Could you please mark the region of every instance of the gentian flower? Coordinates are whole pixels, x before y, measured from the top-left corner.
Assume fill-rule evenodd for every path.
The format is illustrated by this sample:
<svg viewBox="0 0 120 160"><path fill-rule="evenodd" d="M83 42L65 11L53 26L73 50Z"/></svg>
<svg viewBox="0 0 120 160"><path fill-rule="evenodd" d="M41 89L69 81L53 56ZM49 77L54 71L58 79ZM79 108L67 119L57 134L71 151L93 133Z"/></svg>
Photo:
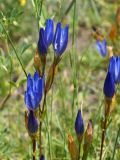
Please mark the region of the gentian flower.
<svg viewBox="0 0 120 160"><path fill-rule="evenodd" d="M41 155L40 160L45 160L45 159L44 155Z"/></svg>
<svg viewBox="0 0 120 160"><path fill-rule="evenodd" d="M47 52L48 48L53 41L54 33L54 25L53 20L49 19L46 21L46 25L44 30L44 28L40 28L39 34L38 47L39 54L43 54L41 55L47 54Z"/></svg>
<svg viewBox="0 0 120 160"><path fill-rule="evenodd" d="M84 132L84 125L82 116L81 111L82 110L78 110L78 111L75 123L75 130L77 135L80 136L78 135L82 136Z"/></svg>
<svg viewBox="0 0 120 160"><path fill-rule="evenodd" d="M111 73L109 72L108 72L104 83L104 87L103 90L106 97L111 98L114 96L115 92L115 85L113 77Z"/></svg>
<svg viewBox="0 0 120 160"><path fill-rule="evenodd" d="M38 72L35 72L34 77L30 77L32 76L29 74L27 80L27 91L26 89L24 97L25 103L26 105L29 110L35 110L39 105L40 101L41 101L44 89L44 77L42 78L41 76L40 78Z"/></svg>
<svg viewBox="0 0 120 160"><path fill-rule="evenodd" d="M64 52L67 46L68 40L68 25L63 28L62 27L60 22L57 23L57 24L55 33L53 41L53 47L56 55L59 56Z"/></svg>
<svg viewBox="0 0 120 160"><path fill-rule="evenodd" d="M108 70L113 76L114 81L115 83L119 83L120 81L120 57L116 56L114 56L110 58L110 60Z"/></svg>
<svg viewBox="0 0 120 160"><path fill-rule="evenodd" d="M27 127L28 131L30 134L34 134L37 133L38 129L38 121L35 116L33 111L31 109L28 114L28 122Z"/></svg>
<svg viewBox="0 0 120 160"><path fill-rule="evenodd" d="M105 57L107 53L107 42L105 38L103 41L97 40L96 45L97 48L99 53L101 54L101 56Z"/></svg>

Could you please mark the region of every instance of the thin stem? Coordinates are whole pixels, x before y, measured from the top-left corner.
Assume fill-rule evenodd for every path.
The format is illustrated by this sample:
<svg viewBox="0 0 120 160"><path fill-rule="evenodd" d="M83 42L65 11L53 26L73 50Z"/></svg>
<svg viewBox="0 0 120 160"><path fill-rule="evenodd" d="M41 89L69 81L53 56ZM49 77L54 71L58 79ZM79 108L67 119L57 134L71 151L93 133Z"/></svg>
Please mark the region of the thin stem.
<svg viewBox="0 0 120 160"><path fill-rule="evenodd" d="M41 112L42 115L43 113L45 108L46 102L46 93L44 93L44 97L43 104Z"/></svg>
<svg viewBox="0 0 120 160"><path fill-rule="evenodd" d="M82 160L86 160L88 155L88 152L85 152L83 155L83 156Z"/></svg>
<svg viewBox="0 0 120 160"><path fill-rule="evenodd" d="M12 75L12 67L13 69L12 63L12 59L10 55L10 86L9 93L11 96L11 88L13 87L11 87Z"/></svg>
<svg viewBox="0 0 120 160"><path fill-rule="evenodd" d="M75 17L76 17L76 0L74 1L74 13L73 13L73 28L72 29L73 31L72 31L72 54L74 50L73 48L74 48L74 39L75 39L75 20L76 18ZM75 103L75 95L76 95L76 82L74 81L76 77L74 77L74 75L73 75L73 84L74 84L73 99L72 99L72 125L74 123L74 103ZM70 56L70 62L72 62L71 66L73 66L73 70L75 68L74 66L75 66L75 57L73 58L74 61L73 62L71 61L71 56ZM73 54L73 56L75 55ZM74 62L74 63L73 63ZM74 72L74 71L73 72Z"/></svg>
<svg viewBox="0 0 120 160"><path fill-rule="evenodd" d="M100 156L100 160L102 160L103 149L104 145L105 137L107 122L107 117L105 117L105 120L103 124L102 133L101 143Z"/></svg>
<svg viewBox="0 0 120 160"><path fill-rule="evenodd" d="M36 140L34 139L32 139L33 147L33 160L36 160Z"/></svg>
<svg viewBox="0 0 120 160"><path fill-rule="evenodd" d="M35 0L36 13L37 17L36 16L37 20L38 30L39 32L39 13L38 9L37 0Z"/></svg>
<svg viewBox="0 0 120 160"><path fill-rule="evenodd" d="M75 21L76 17L75 19L76 15L76 0L74 0L74 7L73 20L73 29L72 42L72 47L74 45L75 33Z"/></svg>
<svg viewBox="0 0 120 160"><path fill-rule="evenodd" d="M73 6L76 0L72 0L68 7L64 13L61 19L63 20L63 19L69 12Z"/></svg>
<svg viewBox="0 0 120 160"><path fill-rule="evenodd" d="M40 16L39 21L41 18L41 16L43 3L44 0L41 0L40 10L40 14L39 12Z"/></svg>
<svg viewBox="0 0 120 160"><path fill-rule="evenodd" d="M34 0L35 7L36 13L37 22L38 30L39 32L39 26L40 28L39 23L39 22L41 18L42 9L43 1L45 0L41 0L40 3L40 5L38 4L38 0ZM40 6L40 10L39 7L39 5Z"/></svg>
<svg viewBox="0 0 120 160"><path fill-rule="evenodd" d="M40 119L39 126L39 157L41 157L42 151L42 140L41 142L42 134L41 136L42 130L42 122L41 117L42 113L41 115L41 108L39 104L39 121Z"/></svg>
<svg viewBox="0 0 120 160"><path fill-rule="evenodd" d="M44 108L46 103L46 94L44 94L44 99L42 109L41 108L39 104L39 120L40 118L39 127L39 147L40 145L39 152L39 156L41 156L42 152L42 140L41 142L42 136L42 119L41 119L44 112Z"/></svg>
<svg viewBox="0 0 120 160"><path fill-rule="evenodd" d="M52 160L52 156L51 147L50 135L50 131L48 125L49 125L48 120L48 114L46 110L46 119L48 131L48 142L49 150L49 154L50 160ZM46 106L46 108L47 108L47 107Z"/></svg>
<svg viewBox="0 0 120 160"><path fill-rule="evenodd" d="M116 138L114 148L112 158L111 160L114 160L115 152L117 144L118 139L120 132L120 125L119 127Z"/></svg>
<svg viewBox="0 0 120 160"><path fill-rule="evenodd" d="M27 77L27 74L23 65L17 53L16 48L15 48L11 39L8 33L7 32L5 27L1 21L0 22L3 28L8 39L12 47L17 58L22 68L23 72L24 72L26 77Z"/></svg>
<svg viewBox="0 0 120 160"><path fill-rule="evenodd" d="M79 143L79 149L78 160L80 160L80 155L81 147L81 143Z"/></svg>

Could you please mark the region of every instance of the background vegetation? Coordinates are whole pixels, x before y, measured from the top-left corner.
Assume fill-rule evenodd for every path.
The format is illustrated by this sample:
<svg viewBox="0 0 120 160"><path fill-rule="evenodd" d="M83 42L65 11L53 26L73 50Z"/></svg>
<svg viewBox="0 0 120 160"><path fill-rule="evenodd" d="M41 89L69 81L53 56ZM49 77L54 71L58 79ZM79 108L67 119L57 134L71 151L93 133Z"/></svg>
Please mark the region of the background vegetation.
<svg viewBox="0 0 120 160"><path fill-rule="evenodd" d="M67 10L72 0L43 0L42 13L40 18L38 12L40 8L41 2L40 0L27 0L24 4L24 0L0 0L0 160L26 160L30 159L32 153L31 142L26 130L24 122L24 110L25 112L24 96L26 77L16 56L17 53L27 73L34 73L33 58L36 49L39 33L38 25L43 26L47 18L53 18L56 23L62 20L63 24L69 24L69 43L67 49L59 66L52 89L47 96L47 118L45 120L42 134L43 138L46 159L59 160L63 159L66 160L70 159L67 146L67 135L70 133L76 137L74 127L74 123L78 108L82 108L83 117L86 129L88 120L91 118L93 120L94 128L94 132L93 141L88 159L89 160L98 159L100 150L100 146L101 130L100 123L103 113L104 104L103 103L104 96L103 95L103 86L108 64L108 58L103 59L98 53L95 47L95 41L92 36L92 26L96 26L100 28L106 37L114 21L116 11L119 5L119 1L111 0L79 0L75 2L69 10ZM109 127L107 131L107 138L106 140L107 144L104 149L104 159L108 160L112 159L113 152L115 144L115 141L120 124L119 85L118 87L117 102L115 111L112 115ZM116 153L114 159L119 160L120 158L120 137L119 135L116 147ZM52 49L49 50L48 57L48 68L53 58Z"/></svg>

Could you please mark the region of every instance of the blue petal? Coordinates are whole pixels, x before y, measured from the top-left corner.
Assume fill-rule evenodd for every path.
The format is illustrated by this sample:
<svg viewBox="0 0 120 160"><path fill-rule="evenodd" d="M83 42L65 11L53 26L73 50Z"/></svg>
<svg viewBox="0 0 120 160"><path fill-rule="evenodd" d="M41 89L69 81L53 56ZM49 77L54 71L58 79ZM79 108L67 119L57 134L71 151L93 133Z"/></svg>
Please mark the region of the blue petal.
<svg viewBox="0 0 120 160"><path fill-rule="evenodd" d="M24 93L24 97L25 105L26 105L28 109L32 109L32 106L31 99L28 93L26 92Z"/></svg>
<svg viewBox="0 0 120 160"><path fill-rule="evenodd" d="M84 132L84 125L82 116L81 111L82 110L78 110L77 117L76 116L75 126L76 134L78 135L82 135Z"/></svg>
<svg viewBox="0 0 120 160"><path fill-rule="evenodd" d="M27 81L27 90L32 90L33 88L33 82L32 78L30 74L28 74Z"/></svg>
<svg viewBox="0 0 120 160"><path fill-rule="evenodd" d="M38 72L35 72L33 79L29 73L27 83L27 89L24 96L25 102L26 105L29 110L35 110L39 105L43 95L44 89L44 76L43 78L39 77L39 76Z"/></svg>
<svg viewBox="0 0 120 160"><path fill-rule="evenodd" d="M34 81L37 81L39 77L39 73L36 71L34 74Z"/></svg>
<svg viewBox="0 0 120 160"><path fill-rule="evenodd" d="M35 110L39 105L40 100L39 102L37 101L38 97L37 98L38 94L35 92L30 92L29 91L28 96L30 96L31 104L31 106L30 106L32 110Z"/></svg>
<svg viewBox="0 0 120 160"><path fill-rule="evenodd" d="M29 115L28 116L28 129L29 133L34 134L38 131L38 122L35 116L33 111L30 111Z"/></svg>
<svg viewBox="0 0 120 160"><path fill-rule="evenodd" d="M37 72L35 72L33 80L33 85L34 83L33 88L34 86L33 90L36 91L37 91L37 87L38 89L37 85L39 78L39 73Z"/></svg>
<svg viewBox="0 0 120 160"><path fill-rule="evenodd" d="M117 56L113 56L110 60L108 71L113 75L113 80L114 78L115 83L119 83L120 81L120 57Z"/></svg>
<svg viewBox="0 0 120 160"><path fill-rule="evenodd" d="M59 21L57 24L55 33L53 41L53 46L55 53L59 55L60 45L61 31L61 24Z"/></svg>
<svg viewBox="0 0 120 160"><path fill-rule="evenodd" d="M97 40L96 45L96 46L98 50L101 55L101 56L105 57L107 53L107 42L105 38L103 41Z"/></svg>
<svg viewBox="0 0 120 160"><path fill-rule="evenodd" d="M39 79L36 84L36 90L38 93L42 93L43 95L44 87L44 80L43 79Z"/></svg>
<svg viewBox="0 0 120 160"><path fill-rule="evenodd" d="M46 21L45 34L45 36L47 44L48 47L53 41L54 33L54 25L53 20L49 19Z"/></svg>
<svg viewBox="0 0 120 160"><path fill-rule="evenodd" d="M118 75L117 82L115 83L120 83L120 56L118 59Z"/></svg>
<svg viewBox="0 0 120 160"><path fill-rule="evenodd" d="M61 34L60 43L60 47L59 54L62 54L65 50L67 46L68 40L68 26L66 26L63 30L62 28Z"/></svg>
<svg viewBox="0 0 120 160"><path fill-rule="evenodd" d="M48 49L47 47L47 43L45 37L45 32L43 28L40 28L39 37L38 46L39 54L44 54L42 55L47 54L47 49Z"/></svg>
<svg viewBox="0 0 120 160"><path fill-rule="evenodd" d="M103 90L106 97L112 98L114 96L115 92L115 85L113 77L111 73L109 72L108 72L104 83L104 87Z"/></svg>
<svg viewBox="0 0 120 160"><path fill-rule="evenodd" d="M120 58L116 57L115 70L115 83L119 82L120 72L120 68L119 59Z"/></svg>

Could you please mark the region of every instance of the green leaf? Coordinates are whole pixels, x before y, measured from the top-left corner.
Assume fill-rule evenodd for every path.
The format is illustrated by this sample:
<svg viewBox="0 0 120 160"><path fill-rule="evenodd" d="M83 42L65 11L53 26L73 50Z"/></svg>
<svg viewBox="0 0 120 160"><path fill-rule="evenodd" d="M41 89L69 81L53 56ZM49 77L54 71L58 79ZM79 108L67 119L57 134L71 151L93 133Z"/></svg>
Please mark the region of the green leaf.
<svg viewBox="0 0 120 160"><path fill-rule="evenodd" d="M21 51L21 55L32 45L30 44L24 44L24 45Z"/></svg>
<svg viewBox="0 0 120 160"><path fill-rule="evenodd" d="M8 72L8 70L6 66L2 64L1 63L1 67L0 65L1 69L2 69L7 72Z"/></svg>

